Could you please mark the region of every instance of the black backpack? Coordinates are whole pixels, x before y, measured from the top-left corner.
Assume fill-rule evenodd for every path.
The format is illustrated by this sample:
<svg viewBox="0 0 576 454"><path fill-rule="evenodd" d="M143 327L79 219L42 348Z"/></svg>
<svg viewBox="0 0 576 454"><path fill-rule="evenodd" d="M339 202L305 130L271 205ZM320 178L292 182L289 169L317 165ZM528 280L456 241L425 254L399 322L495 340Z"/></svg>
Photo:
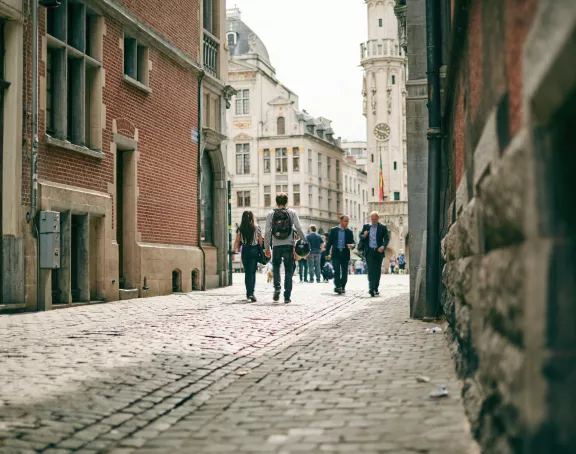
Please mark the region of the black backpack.
<svg viewBox="0 0 576 454"><path fill-rule="evenodd" d="M293 230L292 224L292 220L289 213L287 209L284 208L280 209L275 209L272 220L272 233L273 237L279 240L283 240L288 238L292 234Z"/></svg>

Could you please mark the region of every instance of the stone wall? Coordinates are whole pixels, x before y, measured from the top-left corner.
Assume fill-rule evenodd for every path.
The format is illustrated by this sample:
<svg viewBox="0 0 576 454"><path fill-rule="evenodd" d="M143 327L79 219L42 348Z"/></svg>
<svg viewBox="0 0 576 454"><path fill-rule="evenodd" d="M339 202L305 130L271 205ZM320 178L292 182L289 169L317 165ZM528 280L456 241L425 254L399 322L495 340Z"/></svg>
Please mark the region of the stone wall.
<svg viewBox="0 0 576 454"><path fill-rule="evenodd" d="M451 222L441 245L444 262L442 304L449 326L447 334L459 374L464 381L462 395L472 429L485 453L576 453L576 437L573 428L576 417L576 394L572 388L576 380L576 307L574 277L576 273L576 219L574 205L576 159L573 152L576 141L569 132L576 127L576 68L569 62L576 49L576 6L573 2L497 1L456 1L450 59L455 70L447 73L444 119L446 137L444 148L451 161L448 215Z"/></svg>

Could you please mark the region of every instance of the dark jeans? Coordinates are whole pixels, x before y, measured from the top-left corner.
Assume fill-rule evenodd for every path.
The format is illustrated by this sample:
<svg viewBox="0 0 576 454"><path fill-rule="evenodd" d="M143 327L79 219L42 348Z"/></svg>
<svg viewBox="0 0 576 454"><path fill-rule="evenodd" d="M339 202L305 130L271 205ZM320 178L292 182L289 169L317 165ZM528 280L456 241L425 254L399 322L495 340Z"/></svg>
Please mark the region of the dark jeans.
<svg viewBox="0 0 576 454"><path fill-rule="evenodd" d="M334 287L337 288L345 289L347 283L348 275L349 263L349 259L344 258L340 257L332 257L332 263L334 270Z"/></svg>
<svg viewBox="0 0 576 454"><path fill-rule="evenodd" d="M245 274L245 278L246 296L254 296L255 285L256 279L256 273L258 266L258 246L250 246L244 245L242 248L242 262Z"/></svg>
<svg viewBox="0 0 576 454"><path fill-rule="evenodd" d="M284 298L289 298L292 290L292 277L294 273L295 264L294 257L294 248L290 245L286 245L280 246L273 247L272 258L274 281L274 286L275 292L280 292L281 286L280 265L284 262L285 271L284 294Z"/></svg>
<svg viewBox="0 0 576 454"><path fill-rule="evenodd" d="M381 268L384 257L384 253L378 252L378 250L370 248L366 250L366 260L368 268L368 272L369 290L377 290L379 286L380 282L381 272Z"/></svg>
<svg viewBox="0 0 576 454"><path fill-rule="evenodd" d="M308 271L308 265L307 260L302 259L298 262L299 274L300 280L303 281L301 280L307 281Z"/></svg>

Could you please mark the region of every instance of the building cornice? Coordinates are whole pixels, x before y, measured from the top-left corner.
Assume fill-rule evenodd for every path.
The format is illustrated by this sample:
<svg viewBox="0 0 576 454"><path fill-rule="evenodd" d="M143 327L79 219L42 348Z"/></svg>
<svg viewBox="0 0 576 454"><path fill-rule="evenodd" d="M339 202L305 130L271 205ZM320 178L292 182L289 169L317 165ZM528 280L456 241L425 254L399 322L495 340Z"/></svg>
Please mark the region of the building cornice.
<svg viewBox="0 0 576 454"><path fill-rule="evenodd" d="M288 139L299 138L312 140L316 142L327 146L340 152L345 153L345 150L338 146L308 133L303 134L294 135L272 136L262 136L258 137L258 140L282 140L284 141Z"/></svg>

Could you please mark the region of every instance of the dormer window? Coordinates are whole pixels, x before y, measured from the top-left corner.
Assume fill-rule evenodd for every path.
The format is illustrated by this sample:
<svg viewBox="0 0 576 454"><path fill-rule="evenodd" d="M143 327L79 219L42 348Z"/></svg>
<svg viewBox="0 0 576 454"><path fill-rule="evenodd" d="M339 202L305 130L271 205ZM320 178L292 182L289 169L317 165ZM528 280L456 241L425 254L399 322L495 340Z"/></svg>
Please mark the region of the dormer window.
<svg viewBox="0 0 576 454"><path fill-rule="evenodd" d="M283 117L278 117L277 122L277 135L285 135L285 118Z"/></svg>
<svg viewBox="0 0 576 454"><path fill-rule="evenodd" d="M227 33L227 37L228 45L231 46L235 45L237 44L238 36L236 32L229 32Z"/></svg>

